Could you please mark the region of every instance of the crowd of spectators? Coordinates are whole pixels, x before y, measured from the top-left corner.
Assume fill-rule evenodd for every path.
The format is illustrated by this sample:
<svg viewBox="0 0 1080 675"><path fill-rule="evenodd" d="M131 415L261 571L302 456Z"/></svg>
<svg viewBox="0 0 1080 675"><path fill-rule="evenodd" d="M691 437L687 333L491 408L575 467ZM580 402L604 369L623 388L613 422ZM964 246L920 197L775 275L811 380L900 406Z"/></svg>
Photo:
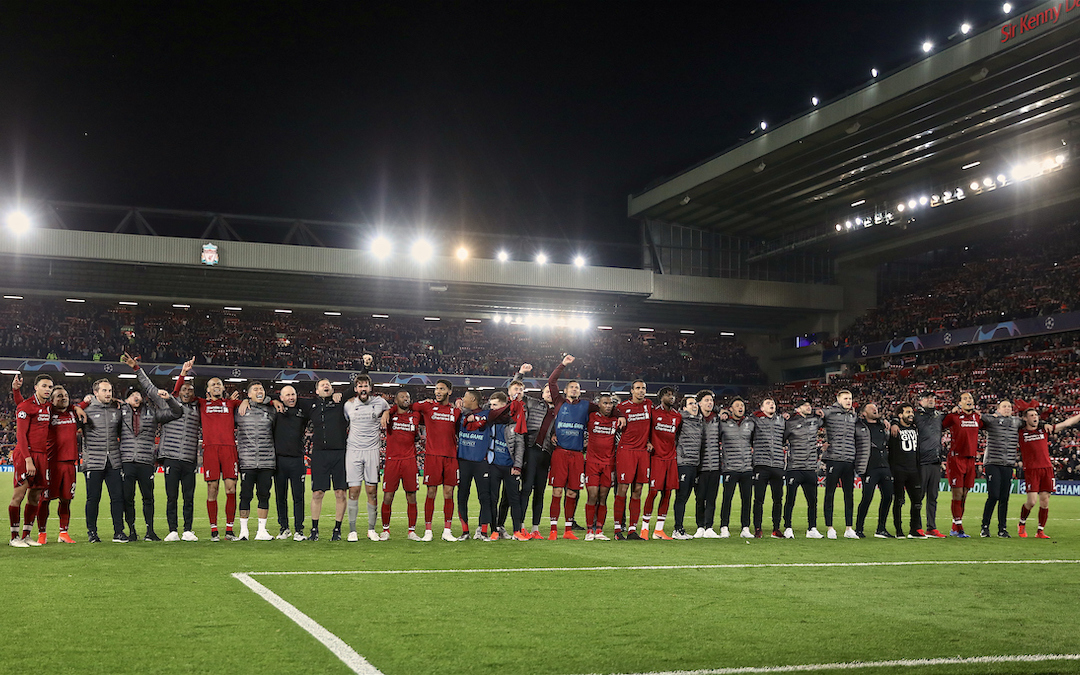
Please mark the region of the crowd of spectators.
<svg viewBox="0 0 1080 675"><path fill-rule="evenodd" d="M1022 229L1006 237L980 239L968 245L924 255L917 261L894 263L881 270L878 304L842 333L837 345L856 345L948 330L1076 310L1080 281L1080 221L1038 231ZM890 270L908 270L914 267L920 271L917 275L891 276Z"/></svg>
<svg viewBox="0 0 1080 675"><path fill-rule="evenodd" d="M557 364L566 352L579 357L574 376L590 379L629 379L640 377L649 381L726 384L760 384L766 381L763 372L736 339L715 335L687 335L660 329L647 333L632 329L599 330L465 322L459 318L428 322L420 318L373 318L366 316L328 316L313 310L282 314L267 309L247 308L237 311L203 307L179 308L156 302L130 306L104 301L73 303L51 299L4 300L0 307L0 356L115 361L124 350L138 355L147 363L181 362L195 355L198 363L304 369L356 370L364 353L373 354L377 372L508 376L522 361Z"/></svg>

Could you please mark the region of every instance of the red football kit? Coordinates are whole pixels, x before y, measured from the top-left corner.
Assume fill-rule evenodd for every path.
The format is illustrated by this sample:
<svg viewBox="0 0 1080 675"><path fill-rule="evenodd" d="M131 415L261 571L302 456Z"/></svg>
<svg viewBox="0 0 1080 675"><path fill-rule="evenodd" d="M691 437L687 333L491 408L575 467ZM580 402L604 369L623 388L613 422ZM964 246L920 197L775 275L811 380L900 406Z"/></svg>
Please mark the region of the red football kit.
<svg viewBox="0 0 1080 675"><path fill-rule="evenodd" d="M617 408L618 414L626 419L626 425L622 431L617 445L616 462L617 481L621 484L648 483L649 461L648 444L651 436L653 404L647 400L637 404L630 400L620 402Z"/></svg>
<svg viewBox="0 0 1080 675"><path fill-rule="evenodd" d="M585 485L589 486L610 488L614 483L615 457L615 441L619 417L612 416L604 416L599 413L591 413L589 417L585 461Z"/></svg>
<svg viewBox="0 0 1080 675"><path fill-rule="evenodd" d="M48 455L51 415L51 405L48 401L44 404L38 403L36 396L19 404L16 409L16 447L12 457L14 468L14 487L25 484L31 489L47 489L49 477ZM35 466L35 475L31 477L27 475L26 464L26 457L31 457Z"/></svg>
<svg viewBox="0 0 1080 675"><path fill-rule="evenodd" d="M653 412L653 422L651 432L651 440L653 447L653 453L650 465L650 488L656 490L673 490L678 488L679 482L678 470L676 463L676 441L677 433L682 423L682 414L674 410L669 411L657 406Z"/></svg>
<svg viewBox="0 0 1080 675"><path fill-rule="evenodd" d="M417 462L416 441L422 417L421 413L413 410L402 411L395 406L390 414L386 434L386 451L383 487L384 492L396 491L399 483L406 492L416 492L418 471Z"/></svg>
<svg viewBox="0 0 1080 675"><path fill-rule="evenodd" d="M983 426L980 414L974 411L970 413L952 413L946 416L942 424L943 428L951 431L952 440L947 458L946 473L950 487L963 487L969 489L974 486L975 474L975 459L978 453L978 432Z"/></svg>
<svg viewBox="0 0 1080 675"><path fill-rule="evenodd" d="M1055 491L1053 466L1050 460L1047 435L1044 429L1040 428L1035 430L1021 428L1019 432L1019 444L1026 483L1025 492L1047 492L1051 493Z"/></svg>
<svg viewBox="0 0 1080 675"><path fill-rule="evenodd" d="M451 404L429 400L412 403L410 410L420 413L426 432L424 485L431 486L443 485L458 486L457 437L457 424L462 412Z"/></svg>
<svg viewBox="0 0 1080 675"><path fill-rule="evenodd" d="M78 450L77 433L79 428L78 419L74 411L70 408L63 412L53 412L51 417L49 442L52 447L49 453L50 477L47 498L69 500L74 498L76 486L76 466L78 459Z"/></svg>

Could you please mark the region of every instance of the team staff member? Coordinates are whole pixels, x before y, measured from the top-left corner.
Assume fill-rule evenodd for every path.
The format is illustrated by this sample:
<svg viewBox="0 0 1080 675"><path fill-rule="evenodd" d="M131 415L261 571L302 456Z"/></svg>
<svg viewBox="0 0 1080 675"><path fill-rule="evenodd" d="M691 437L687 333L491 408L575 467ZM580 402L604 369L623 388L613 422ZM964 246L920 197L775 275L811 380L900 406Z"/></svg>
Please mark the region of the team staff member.
<svg viewBox="0 0 1080 675"><path fill-rule="evenodd" d="M936 410L936 397L932 391L927 390L920 398L919 406L915 411L915 423L918 431L919 443L919 473L921 487L925 497L926 533L928 537L942 538L946 536L937 529L936 520L937 502L940 489L940 481L944 458L942 447L942 423L946 414Z"/></svg>
<svg viewBox="0 0 1080 675"><path fill-rule="evenodd" d="M9 507L9 516L11 527L10 545L22 548L41 545L38 541L30 538L30 532L43 494L47 489L49 480L47 450L51 416L51 395L53 386L52 377L42 373L35 380L33 398L20 402L16 409L16 447L12 457L14 469L14 490ZM19 516L21 507L24 513L21 534L19 527ZM28 502L23 509L22 502L25 497Z"/></svg>
<svg viewBox="0 0 1080 675"><path fill-rule="evenodd" d="M838 482L841 486L844 494L845 526L844 538L858 538L852 526L854 513L855 435L856 414L852 407L852 393L846 389L837 392L836 403L822 412L826 434L826 442L823 454L826 469L825 484L824 517L827 528L826 538L836 539L837 535L833 523L833 511L835 492Z"/></svg>
<svg viewBox="0 0 1080 675"><path fill-rule="evenodd" d="M156 441L158 424L170 422L183 416L183 410L179 402L167 392L157 391L156 397L150 401L144 399L144 392L148 391L143 384L148 378L144 372L141 379L137 374L143 372L134 358L125 353L121 360L136 372L138 386L132 389L121 405L120 450L123 471L124 501L125 519L129 528L128 541L137 541L138 537L135 531L135 493L137 487L141 496L145 525L144 541L161 541L154 529L154 479L156 472Z"/></svg>
<svg viewBox="0 0 1080 675"><path fill-rule="evenodd" d="M787 445L785 480L787 484L787 492L784 511L784 537L791 540L795 537L792 526L793 509L798 489L801 487L807 506L807 529L806 538L819 539L824 537L816 528L817 510L817 470L819 462L818 441L818 430L823 427L822 417L813 414L811 402L803 400L797 403L796 413L786 421L784 439Z"/></svg>
<svg viewBox="0 0 1080 675"><path fill-rule="evenodd" d="M310 408L298 405L297 391L290 384L281 389L279 397L282 407L276 414L276 421L274 426L275 468L274 482L279 532L276 539L287 539L291 536L295 542L307 539L303 533L306 469L304 459L304 440L307 426L310 420ZM293 532L289 529L288 504L290 492L293 504Z"/></svg>
<svg viewBox="0 0 1080 675"><path fill-rule="evenodd" d="M741 538L753 538L750 527L753 478L753 450L752 441L756 425L755 419L745 417L746 406L743 399L737 397L731 401L726 420L722 413L720 425L723 475L723 493L721 507L721 525L720 538L730 537L729 524L734 494L737 486L740 493L740 511Z"/></svg>
<svg viewBox="0 0 1080 675"><path fill-rule="evenodd" d="M527 512L531 495L534 506L534 532L537 538L544 538L539 533L539 525L542 514L547 478L550 465L550 448L545 452L543 443L537 444L540 428L546 420L548 428L553 420L547 414L550 408L550 394L547 387L543 387L541 400L526 396L524 379L532 370L532 364L524 363L508 387L508 394L515 419L524 417L526 426L525 453L521 474L522 480L520 495L523 510ZM498 526L502 534L509 511L509 504L504 490L499 505Z"/></svg>
<svg viewBox="0 0 1080 675"><path fill-rule="evenodd" d="M309 539L316 542L319 537L319 522L325 492L333 488L335 499L335 530L339 533L336 539L340 540L340 527L345 515L347 482L345 465L347 420L343 412L340 393L335 393L331 382L324 378L316 383L316 398L302 403L313 426L311 462L312 489L311 504L311 527ZM284 411L284 404L277 411Z"/></svg>
<svg viewBox="0 0 1080 675"><path fill-rule="evenodd" d="M643 514L642 539L649 539L649 525L655 498L659 494L661 499L658 511L657 526L653 534L654 539L670 540L672 538L664 533L664 526L671 493L679 488L679 479L676 452L676 441L682 422L682 415L674 409L675 397L675 390L669 387L663 387L657 394L659 404L654 410L651 440L653 447L653 454L650 465L650 489Z"/></svg>
<svg viewBox="0 0 1080 675"><path fill-rule="evenodd" d="M760 409L755 414L755 429L753 441L753 473L754 495L753 515L754 521L754 537L762 538L763 510L766 492L766 488L770 489L772 497L772 538L782 538L780 529L783 501L783 494L785 459L783 443L787 414L777 415L775 399L765 398L760 405Z"/></svg>
<svg viewBox="0 0 1080 675"><path fill-rule="evenodd" d="M347 541L358 541L356 523L358 515L359 497L362 490L367 494L368 538L373 541L381 540L375 528L378 516L377 495L379 479L379 457L381 445L381 433L385 426L384 414L390 410L390 405L382 396L371 396L371 378L366 375L359 375L354 382L354 396L344 403L343 412L348 422L348 433L345 458L347 482L349 487L348 498L349 532Z"/></svg>
<svg viewBox="0 0 1080 675"><path fill-rule="evenodd" d="M382 524L381 540L388 540L393 501L399 484L405 492L407 504L408 528L408 539L421 542L421 537L415 533L418 512L416 500L418 486L417 443L422 418L421 413L411 410L411 396L407 390L401 388L395 396L395 407L387 412L386 435L386 453L383 477L383 497L381 510Z"/></svg>
<svg viewBox="0 0 1080 675"><path fill-rule="evenodd" d="M121 412L112 398L112 384L106 379L100 379L92 384L93 393L85 408L87 417L83 430L83 467L87 491L85 512L89 543L101 543L97 530L98 511L103 485L108 489L115 544L129 541L124 531L123 472L119 446L120 438Z"/></svg>
<svg viewBox="0 0 1080 675"><path fill-rule="evenodd" d="M911 501L909 525L907 537L913 539L925 539L926 535L922 525L921 509L923 497L918 467L918 430L914 422L915 416L913 407L909 404L902 404L899 409L895 434L890 434L888 445L889 464L894 486L893 517L897 537L904 537L904 530L902 524L902 509L905 500L904 492Z"/></svg>
<svg viewBox="0 0 1080 675"><path fill-rule="evenodd" d="M217 520L220 483L224 482L226 497L226 540L236 540L233 525L236 509L236 485L238 474L238 461L235 437L234 413L240 404L239 393L235 391L226 398L224 383L219 377L213 377L206 383L207 398L198 398L203 439L203 473L207 486L207 508L211 529L211 542L219 541ZM195 363L193 358L184 363L173 393L175 396Z"/></svg>
<svg viewBox="0 0 1080 675"><path fill-rule="evenodd" d="M199 541L193 530L194 496L201 428L200 404L195 396L194 388L190 382L184 382L174 394L173 401L178 399L183 415L177 419L161 424L157 458L164 468L164 475L166 495L166 515L169 531L164 540L168 542L183 541ZM139 368L135 373L147 397L153 399L160 396L158 388L154 385L143 369ZM181 490L183 494L183 535L179 534L177 508Z"/></svg>
<svg viewBox="0 0 1080 675"><path fill-rule="evenodd" d="M459 466L457 456L457 432L461 411L450 401L453 385L449 380L441 379L436 382L433 400L414 402L409 409L420 413L426 430L425 441L424 484L427 488L425 504L425 532L422 541L432 541L432 525L438 488L442 485L444 525L442 536L443 541L456 541L451 529L454 507L454 489L459 484Z"/></svg>
<svg viewBox="0 0 1080 675"><path fill-rule="evenodd" d="M611 487L615 484L615 440L620 419L613 415L614 403L610 394L600 394L596 402L600 410L590 414L585 457L585 484L587 493L586 512L588 531L585 536L586 541L597 540L608 541L603 532L607 513L606 500Z"/></svg>
<svg viewBox="0 0 1080 675"><path fill-rule="evenodd" d="M276 467L276 456L273 431L277 415L275 408L268 404L265 389L260 381L251 381L247 388L247 398L237 411L236 432L241 483L239 511L241 528L239 540L248 541L249 529L250 504L254 493L257 498L258 529L254 539L258 541L268 541L274 538L267 529L268 512L271 490Z"/></svg>
<svg viewBox="0 0 1080 675"><path fill-rule="evenodd" d="M967 493L974 485L976 470L975 462L978 452L978 437L982 424L981 416L975 409L974 396L969 392L964 392L960 397L959 406L943 420L943 428L951 431L952 439L947 459L947 477L952 493L951 507L952 517L952 528L949 536L961 538L969 538L963 528L962 520L966 504Z"/></svg>
<svg viewBox="0 0 1080 675"><path fill-rule="evenodd" d="M495 514L499 500L500 487L506 493L513 525L513 539L526 542L529 538L523 528L524 513L519 493L521 470L524 459L524 448L526 428L524 418L514 419L513 415L499 415L508 408L509 400L507 395L501 392L494 392L489 399L489 420L497 417L504 421L490 425L491 443L487 458L489 466L488 495L489 513ZM491 534L493 541L501 537L500 533L494 530Z"/></svg>
<svg viewBox="0 0 1080 675"><path fill-rule="evenodd" d="M693 396L688 396L684 399L682 413L682 423L676 448L676 461L679 479L674 508L675 525L673 531L672 538L678 540L693 539L693 535L686 533L684 526L685 509L691 492L695 485L701 460L701 454L704 437L703 421L697 401Z"/></svg>
<svg viewBox="0 0 1080 675"><path fill-rule="evenodd" d="M863 407L861 418L855 423L856 458L855 462L856 470L863 478L863 494L858 510L858 515L855 533L858 538L864 538L864 523L876 488L880 489L881 494L875 538L895 538L886 528L887 519L893 496L893 481L889 466L887 439L889 435L885 426L880 420L880 414L875 404L869 403Z"/></svg>
<svg viewBox="0 0 1080 675"><path fill-rule="evenodd" d="M702 417L703 435L703 443L701 453L701 460L695 488L695 513L697 527L693 538L720 538L713 527L721 477L720 416L715 409L715 399L712 391L706 389L698 392L696 397Z"/></svg>
<svg viewBox="0 0 1080 675"><path fill-rule="evenodd" d="M1013 473L1018 455L1019 430L1024 425L1023 420L1013 415L1012 401L1002 400L993 415L982 415L981 420L987 435L987 443L983 458L984 473L987 485L987 498L984 508L980 534L984 538L990 537L990 523L996 505L998 514L998 537L1009 538L1006 523L1009 495L1011 491Z"/></svg>
<svg viewBox="0 0 1080 675"><path fill-rule="evenodd" d="M554 441L548 482L552 487L552 499L549 513L551 529L548 540L556 540L560 500L564 500L565 522L564 539L578 539L571 529L579 493L584 487L584 462L585 434L590 413L599 412L599 407L594 403L580 398L580 384L575 380L568 381L564 395L558 391L558 380L565 368L576 359L568 353L550 374L547 384L555 413L552 430Z"/></svg>
<svg viewBox="0 0 1080 675"><path fill-rule="evenodd" d="M487 455L491 445L491 433L479 422L487 420L491 411L479 409L479 400L476 393L470 390L465 392L461 400L461 416L458 424L457 451L459 480L458 499L458 513L462 528L462 534L458 540L463 541L469 538L469 528L468 505L472 486L475 484L480 505L479 525L474 538L488 540L488 526L492 519L489 509L488 500L484 497L490 489L488 484L490 473L487 463Z"/></svg>
<svg viewBox="0 0 1080 675"><path fill-rule="evenodd" d="M652 424L651 420L653 405L646 398L646 383L639 379L631 384L631 398L616 405L616 414L626 419L617 443L616 456L617 492L614 502L615 512L615 540L641 540L636 530L640 510L642 489L647 482L652 445L650 439ZM624 538L623 530L626 513L626 495L630 491L630 523L627 533Z"/></svg>
<svg viewBox="0 0 1080 675"><path fill-rule="evenodd" d="M1039 506L1037 538L1046 539L1050 538L1044 531L1048 516L1049 495L1054 491L1054 469L1049 457L1048 438L1050 434L1055 434L1080 422L1080 415L1075 415L1055 425L1045 424L1040 429L1040 418L1037 408L1033 406L1024 411L1023 418L1024 424L1019 433L1019 439L1025 482L1026 500L1021 512L1018 528L1019 537L1027 538L1026 519L1037 502Z"/></svg>

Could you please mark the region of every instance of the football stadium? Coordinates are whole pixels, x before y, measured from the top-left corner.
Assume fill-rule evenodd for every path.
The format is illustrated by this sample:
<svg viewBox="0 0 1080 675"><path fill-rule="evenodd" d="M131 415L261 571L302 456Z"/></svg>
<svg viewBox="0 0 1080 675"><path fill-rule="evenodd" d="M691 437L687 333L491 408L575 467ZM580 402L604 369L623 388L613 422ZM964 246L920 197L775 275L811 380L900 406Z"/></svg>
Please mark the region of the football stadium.
<svg viewBox="0 0 1080 675"><path fill-rule="evenodd" d="M0 554L11 596L3 621L3 672L191 673L748 673L803 672L1052 673L1080 671L1080 614L1071 598L1080 568L1080 103L1080 2L1009 4L980 26L964 23L911 59L779 123L763 123L733 147L651 182L627 197L625 236L585 256L576 242L533 232L439 234L341 221L87 202L42 196L6 204L0 245L0 372L11 391L0 402L0 495L9 501L10 543Z"/></svg>

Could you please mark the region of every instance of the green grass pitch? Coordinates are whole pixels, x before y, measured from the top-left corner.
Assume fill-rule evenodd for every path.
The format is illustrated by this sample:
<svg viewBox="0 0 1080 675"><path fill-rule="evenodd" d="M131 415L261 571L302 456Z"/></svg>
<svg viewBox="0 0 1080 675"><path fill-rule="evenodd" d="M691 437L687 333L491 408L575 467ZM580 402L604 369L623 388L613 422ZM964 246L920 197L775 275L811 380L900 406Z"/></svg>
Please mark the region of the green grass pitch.
<svg viewBox="0 0 1080 675"><path fill-rule="evenodd" d="M759 564L775 566L744 568L260 576L254 578L344 641L383 673L546 674L623 673L999 655L1080 653L1079 563L792 567L785 564L922 561L1053 560L1080 561L1080 498L1052 497L1049 527L1052 540L1019 539L810 541L801 538L805 510L800 497L796 510L797 540L717 540L626 542L408 542L403 494L397 498L390 542L329 542L333 499L325 500L321 542L209 542L203 483L196 494L196 543L86 544L81 479L71 527L78 545L58 545L55 506L50 517L50 543L39 549L1 549L9 605L0 621L5 649L0 672L23 672L24 665L44 672L161 673L344 673L350 671L331 651L231 575L238 572L344 570L448 570ZM1018 673L1078 671L1079 661L870 668L857 672ZM971 495L965 523L976 534L984 496ZM157 480L157 532L164 535L164 482ZM1012 496L1010 512L1012 532L1023 496ZM1 474L0 498L10 499L10 474ZM99 524L103 535L111 530L105 503ZM948 523L948 501L944 494L938 517ZM271 532L278 532L272 508Z"/></svg>

